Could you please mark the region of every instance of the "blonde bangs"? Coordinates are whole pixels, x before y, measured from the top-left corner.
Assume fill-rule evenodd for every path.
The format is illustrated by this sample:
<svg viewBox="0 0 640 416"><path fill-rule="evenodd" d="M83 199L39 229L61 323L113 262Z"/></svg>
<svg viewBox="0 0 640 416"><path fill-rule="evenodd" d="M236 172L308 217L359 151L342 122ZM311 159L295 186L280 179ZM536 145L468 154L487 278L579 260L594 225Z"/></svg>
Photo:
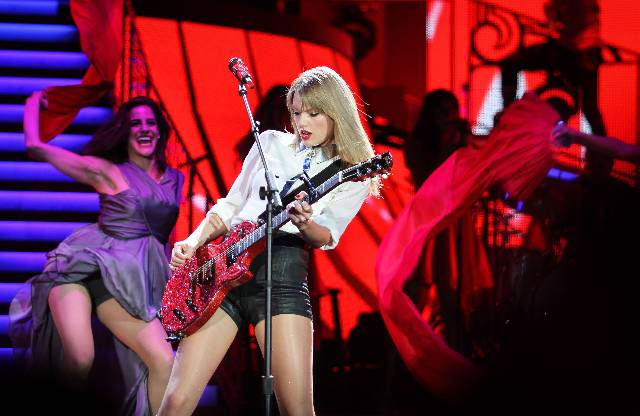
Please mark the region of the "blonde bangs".
<svg viewBox="0 0 640 416"><path fill-rule="evenodd" d="M298 93L305 109L310 109L324 113L334 121L334 141L338 156L348 164L353 165L364 161L374 156L374 151L369 139L361 122L355 98L351 90L343 79L333 70L327 67L317 67L306 71L293 81L287 95L287 106L291 115L297 145L301 140L294 122L293 123L292 102L294 94ZM381 181L376 176L370 180L370 194L378 197Z"/></svg>

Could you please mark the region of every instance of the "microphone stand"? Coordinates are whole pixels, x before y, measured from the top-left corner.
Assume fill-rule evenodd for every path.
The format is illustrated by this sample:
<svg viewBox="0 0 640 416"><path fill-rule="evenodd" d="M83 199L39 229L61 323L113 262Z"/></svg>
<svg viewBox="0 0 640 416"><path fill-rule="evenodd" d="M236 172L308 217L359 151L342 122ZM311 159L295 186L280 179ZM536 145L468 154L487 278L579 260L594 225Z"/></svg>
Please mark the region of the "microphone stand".
<svg viewBox="0 0 640 416"><path fill-rule="evenodd" d="M272 243L273 225L272 220L274 211L282 208L282 203L273 172L269 169L259 138L259 131L258 126L254 119L246 96L247 90L242 80L239 85L239 94L242 98L250 121L252 131L261 159L265 172L266 184L266 188L260 187L260 199L266 199L266 211L267 215L266 230L266 257L265 298L265 323L264 356L264 372L262 378L262 384L265 401L265 413L267 416L271 414L271 400L274 390L274 381L271 372L272 328L271 294L272 290Z"/></svg>

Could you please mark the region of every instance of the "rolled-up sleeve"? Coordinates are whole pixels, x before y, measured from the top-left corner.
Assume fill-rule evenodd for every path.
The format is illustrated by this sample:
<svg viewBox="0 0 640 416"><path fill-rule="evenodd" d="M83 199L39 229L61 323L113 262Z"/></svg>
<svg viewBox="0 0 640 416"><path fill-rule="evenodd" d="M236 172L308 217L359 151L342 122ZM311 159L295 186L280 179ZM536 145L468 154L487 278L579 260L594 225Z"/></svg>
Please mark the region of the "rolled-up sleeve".
<svg viewBox="0 0 640 416"><path fill-rule="evenodd" d="M361 182L348 182L341 185L329 194L324 206L319 213L314 212L313 219L316 223L327 228L331 234L331 239L329 243L321 247L322 250L329 250L336 247L340 238L348 225L358 212L367 196L369 191L369 180Z"/></svg>
<svg viewBox="0 0 640 416"><path fill-rule="evenodd" d="M240 208L248 199L252 180L258 167L259 159L259 155L256 145L254 144L245 159L240 173L234 182L226 197L219 198L216 203L207 213L208 218L213 214L217 214L224 223L228 230L230 230L232 220L238 212ZM262 139L261 134L261 143L264 143Z"/></svg>

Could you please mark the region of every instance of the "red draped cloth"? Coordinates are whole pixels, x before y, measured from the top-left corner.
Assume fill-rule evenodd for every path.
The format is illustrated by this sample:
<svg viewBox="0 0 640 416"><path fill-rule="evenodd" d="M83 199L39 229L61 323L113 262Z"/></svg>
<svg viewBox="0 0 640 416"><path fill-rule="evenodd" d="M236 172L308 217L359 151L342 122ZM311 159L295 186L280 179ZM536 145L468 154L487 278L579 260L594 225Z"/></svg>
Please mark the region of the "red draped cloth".
<svg viewBox="0 0 640 416"><path fill-rule="evenodd" d="M40 112L40 134L42 140L48 141L64 131L71 123L81 109L97 102L105 93L111 89L121 60L123 41L122 31L123 23L123 0L72 0L70 4L72 16L78 28L82 50L88 58L91 64L79 85L65 86L55 86L47 88L48 108Z"/></svg>
<svg viewBox="0 0 640 416"><path fill-rule="evenodd" d="M526 95L507 108L484 146L480 150L464 148L454 153L431 175L403 210L382 242L376 257L376 272L380 310L390 334L401 356L417 380L426 388L446 400L461 402L470 397L485 380L485 371L449 346L421 316L420 312L402 288L414 272L425 250L425 245L431 244L436 235L457 221L462 229L462 272L468 280L462 287L462 308L467 308L475 290L480 290L492 284L483 250L474 235L473 224L464 217L473 203L490 187L499 186L513 198L526 199L541 182L553 163L554 146L549 133L560 117L550 106L533 94Z"/></svg>

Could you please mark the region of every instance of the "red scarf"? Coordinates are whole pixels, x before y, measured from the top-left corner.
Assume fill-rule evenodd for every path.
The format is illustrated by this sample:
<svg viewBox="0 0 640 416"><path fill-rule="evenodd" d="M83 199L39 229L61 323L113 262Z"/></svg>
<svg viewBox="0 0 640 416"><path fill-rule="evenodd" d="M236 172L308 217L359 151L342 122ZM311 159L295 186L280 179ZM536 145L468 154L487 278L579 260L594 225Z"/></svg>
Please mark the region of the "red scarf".
<svg viewBox="0 0 640 416"><path fill-rule="evenodd" d="M465 148L457 151L442 164L426 181L401 213L384 239L377 254L376 271L380 309L386 325L399 352L410 370L421 384L442 398L453 401L465 401L483 381L485 372L465 357L449 347L445 342L422 317L410 298L403 291L404 284L412 275L424 252L425 245L430 243L438 233L462 217L485 190L497 185L514 198L524 200L539 185L552 165L555 150L549 133L560 117L549 105L533 94L527 94L506 110L484 146L479 150ZM472 279L463 285L462 308L468 307L474 290L491 287L492 280L482 248L476 238L471 221L461 221L464 255L461 272L466 274L465 279Z"/></svg>
<svg viewBox="0 0 640 416"><path fill-rule="evenodd" d="M72 0L70 4L71 13L78 29L82 50L89 60L91 64L79 85L50 87L46 89L48 101L48 108L40 112L40 130L41 140L48 141L64 131L71 123L81 109L95 103L108 91L113 87L113 83L122 58L123 38L122 34L123 18L123 0Z"/></svg>

